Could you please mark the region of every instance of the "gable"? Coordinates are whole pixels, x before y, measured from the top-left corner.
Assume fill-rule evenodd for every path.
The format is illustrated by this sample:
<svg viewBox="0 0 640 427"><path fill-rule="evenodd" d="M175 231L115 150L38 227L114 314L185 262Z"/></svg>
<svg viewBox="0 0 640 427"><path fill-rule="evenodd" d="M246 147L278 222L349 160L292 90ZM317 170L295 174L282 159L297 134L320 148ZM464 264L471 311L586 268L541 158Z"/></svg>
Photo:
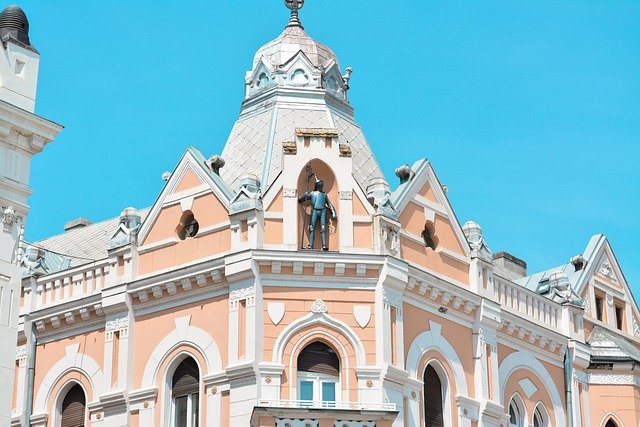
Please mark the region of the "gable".
<svg viewBox="0 0 640 427"><path fill-rule="evenodd" d="M177 193L191 189L199 186L203 184L196 176L194 172L190 169L187 169L184 174L180 179L178 184L174 190L173 190L172 194Z"/></svg>

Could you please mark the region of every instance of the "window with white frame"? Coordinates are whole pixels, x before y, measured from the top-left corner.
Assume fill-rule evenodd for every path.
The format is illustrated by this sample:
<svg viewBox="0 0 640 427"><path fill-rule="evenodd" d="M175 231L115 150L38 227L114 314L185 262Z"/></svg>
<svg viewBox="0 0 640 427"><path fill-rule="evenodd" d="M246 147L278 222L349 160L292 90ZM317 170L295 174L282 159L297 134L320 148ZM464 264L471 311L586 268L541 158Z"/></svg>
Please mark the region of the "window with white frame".
<svg viewBox="0 0 640 427"><path fill-rule="evenodd" d="M509 427L523 427L523 414L520 407L514 399L511 399L509 406Z"/></svg>
<svg viewBox="0 0 640 427"><path fill-rule="evenodd" d="M199 371L198 366L193 358L187 357L177 367L172 378L171 399L172 397L172 427L198 427L199 409Z"/></svg>
<svg viewBox="0 0 640 427"><path fill-rule="evenodd" d="M329 407L334 406L336 401L339 401L340 387L340 366L339 359L335 351L325 343L317 341L306 346L299 355L297 361L297 375L298 399L304 401L313 406L322 406Z"/></svg>
<svg viewBox="0 0 640 427"><path fill-rule="evenodd" d="M533 422L533 427L549 427L548 415L542 403L539 403L536 407L534 411Z"/></svg>

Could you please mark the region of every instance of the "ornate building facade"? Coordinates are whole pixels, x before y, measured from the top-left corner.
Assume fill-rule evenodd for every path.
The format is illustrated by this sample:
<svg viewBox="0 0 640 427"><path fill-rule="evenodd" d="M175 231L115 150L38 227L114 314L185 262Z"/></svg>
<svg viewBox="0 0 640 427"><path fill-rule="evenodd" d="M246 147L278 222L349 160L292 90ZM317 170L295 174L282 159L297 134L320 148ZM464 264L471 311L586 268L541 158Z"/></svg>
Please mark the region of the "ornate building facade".
<svg viewBox="0 0 640 427"><path fill-rule="evenodd" d="M524 426L638 426L640 422L640 313L605 235L592 236L582 254L546 271L528 275L524 262L506 253L492 253L478 223L460 225L430 162L425 159L397 168L398 183L393 191L385 179L356 120L348 96L351 69L342 70L333 51L306 35L298 16L301 0L286 0L292 16L281 35L258 50L246 75L242 109L221 154L208 157L188 147L152 207L140 210L127 208L115 219L93 224L75 220L62 233L24 248L14 385L12 426L253 426L257 427ZM315 228L315 245L310 248L309 228Z"/></svg>

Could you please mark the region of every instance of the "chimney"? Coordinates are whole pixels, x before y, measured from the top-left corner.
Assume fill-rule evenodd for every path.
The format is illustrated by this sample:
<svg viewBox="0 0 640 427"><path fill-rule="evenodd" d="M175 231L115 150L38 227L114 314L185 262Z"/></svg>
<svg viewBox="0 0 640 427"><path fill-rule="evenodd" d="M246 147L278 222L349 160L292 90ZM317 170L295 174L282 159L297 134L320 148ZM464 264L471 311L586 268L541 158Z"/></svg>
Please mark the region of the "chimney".
<svg viewBox="0 0 640 427"><path fill-rule="evenodd" d="M76 229L82 228L92 224L88 219L84 218L77 218L75 219L67 222L64 226L64 230L65 232Z"/></svg>
<svg viewBox="0 0 640 427"><path fill-rule="evenodd" d="M505 270L509 271L513 275L508 279L517 279L521 278L526 277L527 273L527 267L526 262L518 258L507 252L503 252L505 251L493 254L492 258L495 265L500 267Z"/></svg>

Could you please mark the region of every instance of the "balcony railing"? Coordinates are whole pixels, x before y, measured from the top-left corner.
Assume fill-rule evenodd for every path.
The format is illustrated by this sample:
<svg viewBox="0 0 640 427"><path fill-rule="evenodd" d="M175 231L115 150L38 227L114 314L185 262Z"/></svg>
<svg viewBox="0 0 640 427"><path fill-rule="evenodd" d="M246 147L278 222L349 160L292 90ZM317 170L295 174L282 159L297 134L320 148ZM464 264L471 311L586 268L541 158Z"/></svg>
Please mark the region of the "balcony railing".
<svg viewBox="0 0 640 427"><path fill-rule="evenodd" d="M325 409L348 410L373 411L396 411L396 405L392 403L352 402L311 401L309 400L260 400L258 405L268 407L304 409Z"/></svg>
<svg viewBox="0 0 640 427"><path fill-rule="evenodd" d="M560 304L521 286L507 281L499 280L495 280L494 292L495 291L494 299L502 305L534 319L552 328L558 328L560 324L561 310Z"/></svg>

